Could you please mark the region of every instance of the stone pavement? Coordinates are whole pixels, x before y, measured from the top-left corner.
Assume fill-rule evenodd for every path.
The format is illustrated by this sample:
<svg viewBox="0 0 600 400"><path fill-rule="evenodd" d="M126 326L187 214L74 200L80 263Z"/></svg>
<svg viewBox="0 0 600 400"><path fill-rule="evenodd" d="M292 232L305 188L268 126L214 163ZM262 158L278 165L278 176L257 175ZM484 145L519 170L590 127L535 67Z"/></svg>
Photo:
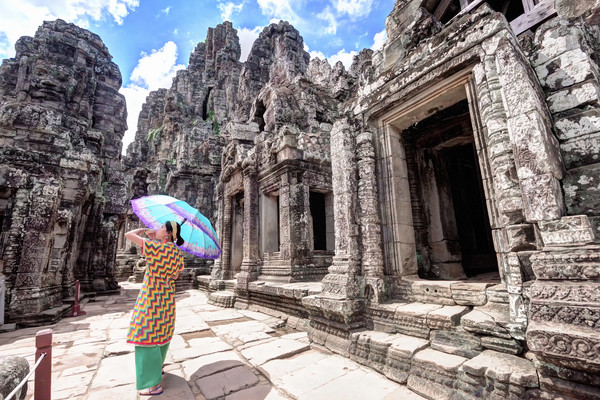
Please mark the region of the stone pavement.
<svg viewBox="0 0 600 400"><path fill-rule="evenodd" d="M237 400L331 400L367 399L372 400L415 400L423 398L403 386L389 380L379 373L340 356L310 345L306 332L290 331L282 320L256 311L225 309L208 304L206 294L196 289L177 294L177 320L175 333L167 358L163 382L164 392L159 398L163 400L209 400L214 399ZM130 316L140 285L123 282L121 295L97 298L83 306L88 315L64 319L55 325L49 326L53 331L52 399L99 400L149 398L137 395L135 387L135 374L133 346L124 343ZM38 327L0 334L0 355L27 355L27 359L33 366L36 332L47 327ZM33 399L33 379L29 384L27 399Z"/></svg>

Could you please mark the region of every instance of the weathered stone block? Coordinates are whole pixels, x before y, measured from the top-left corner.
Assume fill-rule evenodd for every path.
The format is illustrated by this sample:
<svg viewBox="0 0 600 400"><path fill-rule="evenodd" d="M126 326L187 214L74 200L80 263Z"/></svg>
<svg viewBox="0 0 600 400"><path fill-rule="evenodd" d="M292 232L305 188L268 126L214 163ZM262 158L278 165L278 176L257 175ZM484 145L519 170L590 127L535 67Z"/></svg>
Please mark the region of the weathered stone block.
<svg viewBox="0 0 600 400"><path fill-rule="evenodd" d="M598 163L600 160L600 133L589 135L566 141L560 145L561 151L566 168L571 169Z"/></svg>
<svg viewBox="0 0 600 400"><path fill-rule="evenodd" d="M461 317L471 310L467 307L461 306L444 306L443 308L431 311L427 315L427 325L433 330L450 330L459 325Z"/></svg>
<svg viewBox="0 0 600 400"><path fill-rule="evenodd" d="M481 338L481 343L482 347L500 352L514 355L518 355L522 353L523 349L522 345L516 340L512 339L506 339L494 337L485 336Z"/></svg>
<svg viewBox="0 0 600 400"><path fill-rule="evenodd" d="M563 181L563 187L564 191L565 203L569 215L595 215L600 206L600 163L583 167L568 171Z"/></svg>
<svg viewBox="0 0 600 400"><path fill-rule="evenodd" d="M507 252L516 252L526 250L536 250L536 239L533 224L520 224L518 225L506 226L507 244Z"/></svg>
<svg viewBox="0 0 600 400"><path fill-rule="evenodd" d="M487 300L486 288L492 285L489 283L463 282L451 284L452 299L459 305L474 306L486 304Z"/></svg>
<svg viewBox="0 0 600 400"><path fill-rule="evenodd" d="M520 386L534 388L539 386L539 382L537 372L532 362L519 357L490 350L484 350L481 354L474 358L465 362L461 367L461 372L465 372L478 377L485 377L491 380Z"/></svg>
<svg viewBox="0 0 600 400"><path fill-rule="evenodd" d="M564 141L595 133L600 132L600 109L596 108L591 109L566 116L555 121L555 125L557 136L560 141Z"/></svg>
<svg viewBox="0 0 600 400"><path fill-rule="evenodd" d="M504 328L496 323L496 320L490 315L481 311L474 310L462 317L461 322L462 327L467 331L487 335L491 335L509 340L511 337L510 333Z"/></svg>
<svg viewBox="0 0 600 400"><path fill-rule="evenodd" d="M480 354L483 350L480 337L462 330L454 330L450 331L433 331L431 334L431 348L445 353L452 354L468 358L472 358Z"/></svg>
<svg viewBox="0 0 600 400"><path fill-rule="evenodd" d="M539 66L535 68L537 74L543 87L548 90L553 91L577 84L589 79L597 78L597 69L594 65L588 54L580 49L573 49L562 54L555 59Z"/></svg>
<svg viewBox="0 0 600 400"><path fill-rule="evenodd" d="M527 344L530 350L535 353L541 358L550 360L553 364L570 368L580 369L584 371L600 371L600 354L593 350L600 347L600 334L597 329L578 327L568 323L561 324L553 323L543 323L531 321L527 329Z"/></svg>
<svg viewBox="0 0 600 400"><path fill-rule="evenodd" d="M588 249L578 249L547 252L542 252L532 255L531 259L533 271L538 279L565 280L581 280L596 279L600 278L600 251L596 246Z"/></svg>
<svg viewBox="0 0 600 400"><path fill-rule="evenodd" d="M589 81L557 92L547 97L548 107L552 113L557 113L589 104L597 104L600 94L600 88L597 82Z"/></svg>
<svg viewBox="0 0 600 400"><path fill-rule="evenodd" d="M417 303L413 303L396 308L394 318L394 324L398 332L408 335L424 338L428 338L429 336L430 329L427 325L427 316L430 312L441 308L441 305Z"/></svg>
<svg viewBox="0 0 600 400"><path fill-rule="evenodd" d="M547 220L554 220L563 216L564 204L562 193L559 180L554 176L550 174L545 174L525 179L521 181L521 186L523 193L525 208L526 221L531 222Z"/></svg>
<svg viewBox="0 0 600 400"><path fill-rule="evenodd" d="M428 398L437 399L451 399L454 392L454 388L460 366L468 360L463 357L444 353L431 349L426 349L416 353L412 360L412 364L409 376L407 382L407 386L412 390Z"/></svg>
<svg viewBox="0 0 600 400"><path fill-rule="evenodd" d="M545 246L579 246L589 244L594 242L595 236L588 217L584 215L576 215L574 216L566 216L556 221L540 221L538 224L541 236Z"/></svg>

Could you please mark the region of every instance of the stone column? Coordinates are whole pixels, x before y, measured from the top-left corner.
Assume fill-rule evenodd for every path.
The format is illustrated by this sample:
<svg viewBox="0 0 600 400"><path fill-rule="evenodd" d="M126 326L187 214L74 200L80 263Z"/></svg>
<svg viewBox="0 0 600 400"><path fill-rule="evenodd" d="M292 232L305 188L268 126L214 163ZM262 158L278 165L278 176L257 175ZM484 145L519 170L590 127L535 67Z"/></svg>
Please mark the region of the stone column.
<svg viewBox="0 0 600 400"><path fill-rule="evenodd" d="M258 188L257 173L254 165L249 165L243 170L244 176L244 224L243 247L243 259L240 272L237 279L238 287L242 290L247 290L249 282L255 281L258 277L258 249L259 245L258 236Z"/></svg>
<svg viewBox="0 0 600 400"><path fill-rule="evenodd" d="M357 214L357 205L356 192L357 188L356 171L355 138L347 121L335 124L331 132L332 166L332 184L334 196L334 213L336 234L335 239L335 254L332 265L329 269L329 274L323 279L323 293L333 294L348 298L359 297L360 291L357 276L360 272L360 257L358 245L359 226L355 218Z"/></svg>
<svg viewBox="0 0 600 400"><path fill-rule="evenodd" d="M364 328L364 300L360 298L360 277L361 259L358 247L359 226L356 220L358 206L356 197L357 177L354 133L350 130L350 124L346 119L335 122L331 132L332 182L334 200L335 236L335 256L327 274L322 282L322 294L304 297L301 304L309 311L312 329L310 333L311 340L345 356L349 356L351 332Z"/></svg>
<svg viewBox="0 0 600 400"><path fill-rule="evenodd" d="M232 197L225 195L224 190L222 190L220 194L221 205L218 217L217 229L218 235L221 241L221 255L214 263L211 273L212 280L220 280L224 279L224 270L228 269L230 265L231 255L231 230L233 203Z"/></svg>
<svg viewBox="0 0 600 400"><path fill-rule="evenodd" d="M377 190L376 174L375 153L372 141L374 136L369 132L364 132L357 137L358 171L359 180L358 185L358 204L362 243L362 271L366 278L366 284L371 286L374 296L373 301L380 302L386 298L386 288L383 280L384 270L381 237L381 223L378 211L379 205Z"/></svg>

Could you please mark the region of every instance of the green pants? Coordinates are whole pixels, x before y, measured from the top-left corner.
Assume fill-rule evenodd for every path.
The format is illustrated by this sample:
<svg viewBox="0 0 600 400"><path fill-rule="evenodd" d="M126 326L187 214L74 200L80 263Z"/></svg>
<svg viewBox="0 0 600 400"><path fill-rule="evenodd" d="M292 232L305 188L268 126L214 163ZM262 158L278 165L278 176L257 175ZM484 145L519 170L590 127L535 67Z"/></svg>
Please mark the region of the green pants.
<svg viewBox="0 0 600 400"><path fill-rule="evenodd" d="M143 346L135 346L136 385L138 391L140 390L152 387L162 382L162 369L170 343L166 343L168 344L149 347Z"/></svg>

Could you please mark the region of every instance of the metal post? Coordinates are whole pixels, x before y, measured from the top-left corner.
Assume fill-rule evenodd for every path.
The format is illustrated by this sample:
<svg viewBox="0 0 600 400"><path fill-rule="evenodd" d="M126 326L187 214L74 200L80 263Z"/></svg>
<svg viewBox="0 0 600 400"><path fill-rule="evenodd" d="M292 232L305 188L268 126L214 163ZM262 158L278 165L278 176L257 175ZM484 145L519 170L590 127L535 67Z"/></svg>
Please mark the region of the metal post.
<svg viewBox="0 0 600 400"><path fill-rule="evenodd" d="M35 372L34 389L34 400L51 400L51 377L52 355L52 329L44 329L36 333L36 351L35 358L36 362L41 357L45 355Z"/></svg>
<svg viewBox="0 0 600 400"><path fill-rule="evenodd" d="M80 294L80 281L76 279L75 286L75 299L72 312L71 315L73 317L86 314L86 312L80 310L79 300Z"/></svg>

